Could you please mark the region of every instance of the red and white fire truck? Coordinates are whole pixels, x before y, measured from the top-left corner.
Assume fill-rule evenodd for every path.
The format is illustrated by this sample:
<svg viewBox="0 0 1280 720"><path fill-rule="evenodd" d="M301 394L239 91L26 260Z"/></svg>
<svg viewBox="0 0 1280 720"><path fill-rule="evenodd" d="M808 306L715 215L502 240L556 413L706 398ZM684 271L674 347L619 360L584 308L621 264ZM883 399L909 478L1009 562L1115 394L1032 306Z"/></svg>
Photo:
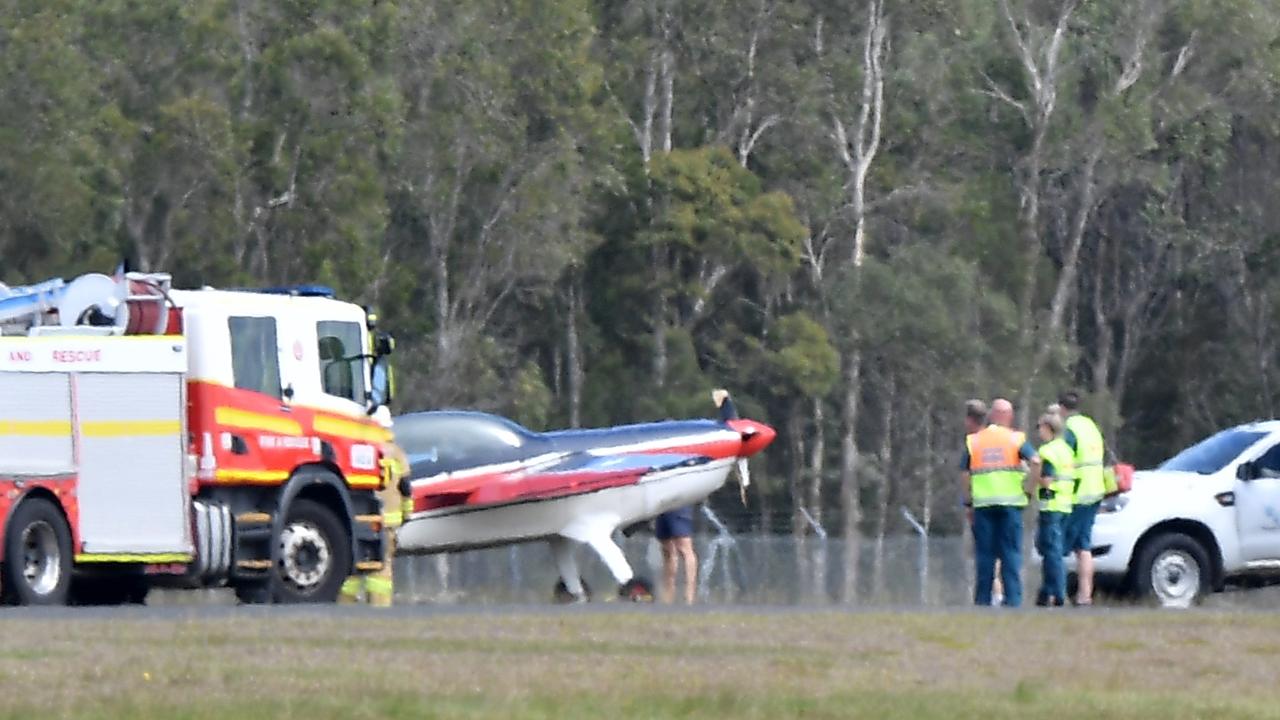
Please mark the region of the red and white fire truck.
<svg viewBox="0 0 1280 720"><path fill-rule="evenodd" d="M140 602L151 586L231 586L244 602L332 602L347 576L381 570L385 537L377 491L396 481L389 423L391 337L375 329L375 318L362 307L335 299L328 289L309 287L254 291L176 290L165 274L117 273L115 277L95 274L0 291L0 594L7 602L25 604Z"/></svg>

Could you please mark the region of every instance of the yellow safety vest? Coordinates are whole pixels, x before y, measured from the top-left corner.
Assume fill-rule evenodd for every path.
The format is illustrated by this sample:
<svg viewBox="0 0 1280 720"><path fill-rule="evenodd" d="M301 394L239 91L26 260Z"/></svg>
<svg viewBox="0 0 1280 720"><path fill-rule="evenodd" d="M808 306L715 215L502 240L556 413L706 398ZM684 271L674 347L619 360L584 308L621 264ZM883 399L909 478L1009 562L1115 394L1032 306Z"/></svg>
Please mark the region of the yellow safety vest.
<svg viewBox="0 0 1280 720"><path fill-rule="evenodd" d="M997 425L990 425L982 430L967 437L966 443L969 454L969 471L971 478L971 494L973 506L977 508L997 506L1023 507L1028 503L1023 488L1024 472L1019 452L1025 441L1025 434Z"/></svg>
<svg viewBox="0 0 1280 720"><path fill-rule="evenodd" d="M1049 499L1040 499L1040 510L1048 512L1069 513L1072 509L1075 480L1074 453L1064 440L1059 437L1041 446L1037 451L1043 460L1052 464L1054 472L1049 490L1053 493Z"/></svg>
<svg viewBox="0 0 1280 720"><path fill-rule="evenodd" d="M1101 501L1105 495L1104 462L1105 447L1103 437L1095 422L1087 416L1077 414L1066 418L1065 427L1073 433L1076 443L1075 462L1077 482L1074 495L1074 503L1078 505L1089 505Z"/></svg>

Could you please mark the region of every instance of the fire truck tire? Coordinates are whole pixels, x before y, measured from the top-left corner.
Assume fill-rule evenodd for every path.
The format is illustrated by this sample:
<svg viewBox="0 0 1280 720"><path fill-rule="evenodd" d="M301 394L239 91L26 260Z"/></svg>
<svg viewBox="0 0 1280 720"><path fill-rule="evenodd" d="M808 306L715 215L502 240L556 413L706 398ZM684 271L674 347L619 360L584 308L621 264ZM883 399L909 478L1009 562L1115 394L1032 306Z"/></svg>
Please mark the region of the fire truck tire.
<svg viewBox="0 0 1280 720"><path fill-rule="evenodd" d="M67 601L72 571L72 547L70 531L62 514L53 503L43 498L28 498L22 502L12 514L5 532L3 567L0 571L0 595L6 603L26 605L63 605Z"/></svg>
<svg viewBox="0 0 1280 720"><path fill-rule="evenodd" d="M329 603L336 602L344 582L351 573L353 562L350 538L345 528L334 512L324 505L308 499L295 499L289 505L281 533L277 540L279 555L272 581L274 600L279 603Z"/></svg>

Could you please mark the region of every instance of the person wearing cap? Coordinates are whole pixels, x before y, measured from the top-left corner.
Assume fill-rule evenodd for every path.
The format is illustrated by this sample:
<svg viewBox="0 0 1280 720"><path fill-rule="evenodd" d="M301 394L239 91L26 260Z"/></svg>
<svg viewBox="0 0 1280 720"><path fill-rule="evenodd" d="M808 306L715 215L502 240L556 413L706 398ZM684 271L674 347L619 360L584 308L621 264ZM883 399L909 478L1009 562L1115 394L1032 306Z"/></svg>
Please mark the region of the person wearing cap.
<svg viewBox="0 0 1280 720"><path fill-rule="evenodd" d="M1037 430L1043 444L1037 449L1042 461L1039 494L1039 512L1035 547L1042 559L1042 582L1036 598L1036 606L1061 606L1065 604L1066 588L1065 568L1063 563L1064 549L1063 541L1065 524L1072 511L1072 500L1075 481L1074 453L1062 438L1064 427L1060 415L1047 413L1039 419Z"/></svg>
<svg viewBox="0 0 1280 720"><path fill-rule="evenodd" d="M1091 534L1099 505L1107 490L1104 471L1105 443L1102 433L1094 421L1080 412L1080 398L1078 392L1068 391L1061 394L1058 400L1064 415L1064 427L1063 440L1072 451L1075 465L1075 481L1072 512L1067 522L1064 540L1067 551L1075 554L1077 562L1077 595L1075 601L1077 605L1091 605L1094 575Z"/></svg>
<svg viewBox="0 0 1280 720"><path fill-rule="evenodd" d="M966 438L982 430L986 425L989 411L986 402L980 399L970 399L965 403L964 424ZM998 559L993 569L993 584L991 596L991 605L1000 605L1003 601L1003 587L999 577L999 564ZM966 500L966 517L972 532L973 526L973 511L971 505ZM962 458L960 468L962 472L968 470L968 458ZM975 547L977 539L975 535Z"/></svg>
<svg viewBox="0 0 1280 720"><path fill-rule="evenodd" d="M1016 607L1021 604L1022 594L1021 576L1022 512L1027 503L1024 476L1035 486L1040 482L1041 459L1023 433L1011 429L1014 408L1008 400L998 399L992 402L988 426L968 436L963 457L962 492L967 506L972 509L976 572L974 599L976 605L990 605L996 560L999 559L1005 606ZM1024 460L1030 473L1023 470Z"/></svg>

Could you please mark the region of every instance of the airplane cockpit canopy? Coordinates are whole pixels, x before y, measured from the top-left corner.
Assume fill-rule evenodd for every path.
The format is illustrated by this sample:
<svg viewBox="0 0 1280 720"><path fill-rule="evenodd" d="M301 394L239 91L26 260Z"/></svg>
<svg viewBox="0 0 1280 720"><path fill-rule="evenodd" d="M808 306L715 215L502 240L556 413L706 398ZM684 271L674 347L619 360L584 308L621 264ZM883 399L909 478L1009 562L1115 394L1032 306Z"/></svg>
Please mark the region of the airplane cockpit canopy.
<svg viewBox="0 0 1280 720"><path fill-rule="evenodd" d="M535 451L530 446L538 443L538 438L523 427L505 418L484 413L460 411L435 411L404 415L394 419L393 429L396 443L404 450L410 462L412 477L417 478L472 467L521 459Z"/></svg>

